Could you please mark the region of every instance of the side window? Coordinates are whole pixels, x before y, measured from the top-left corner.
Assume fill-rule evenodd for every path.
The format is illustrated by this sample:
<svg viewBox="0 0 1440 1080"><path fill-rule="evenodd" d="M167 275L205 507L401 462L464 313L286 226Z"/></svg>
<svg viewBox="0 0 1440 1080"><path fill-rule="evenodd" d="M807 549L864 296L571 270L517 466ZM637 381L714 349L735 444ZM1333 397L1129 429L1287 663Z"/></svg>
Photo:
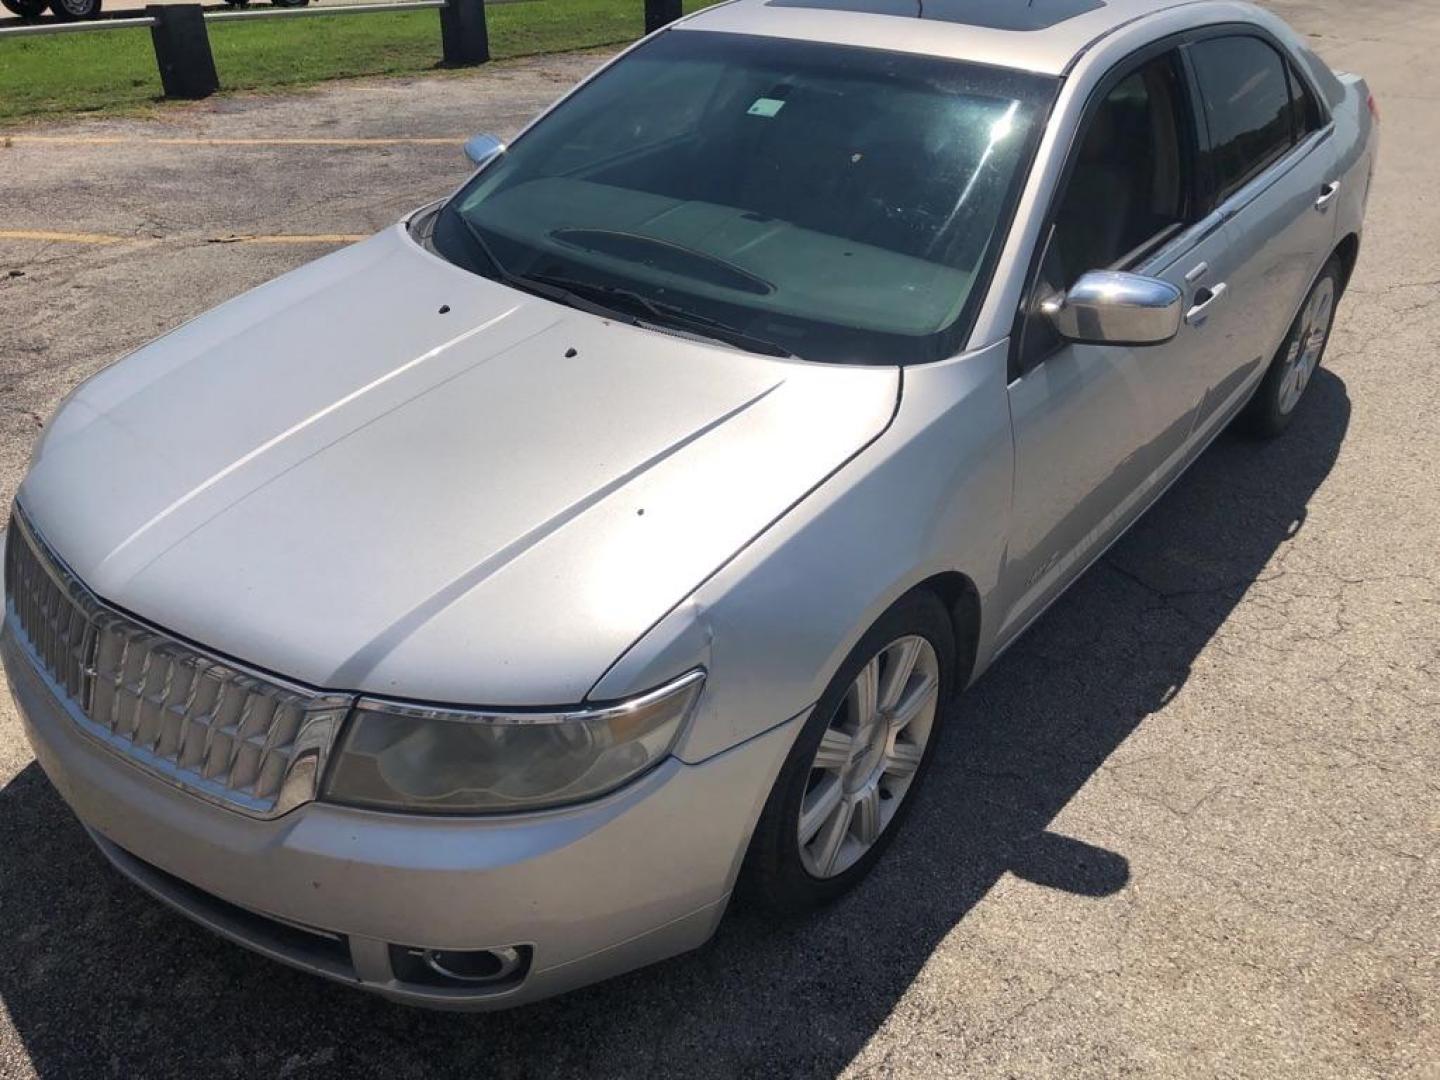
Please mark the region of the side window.
<svg viewBox="0 0 1440 1080"><path fill-rule="evenodd" d="M1189 191L1185 130L1181 120L1183 104L1174 53L1150 61L1120 81L1089 116L1079 142L1074 166L1055 216L1047 278L1055 290L1069 288L1084 272L1112 267L1185 219Z"/></svg>
<svg viewBox="0 0 1440 1080"><path fill-rule="evenodd" d="M1171 52L1147 62L1122 78L1088 114L1074 147L1071 171L1055 208L1038 276L1026 308L1018 356L1024 367L1038 361L1062 344L1051 323L1037 311L1041 300L1068 289L1085 272L1127 265L1164 236L1189 220L1192 184L1191 139L1177 53Z"/></svg>
<svg viewBox="0 0 1440 1080"><path fill-rule="evenodd" d="M1322 115L1317 101L1307 84L1292 65L1286 65L1289 77L1292 118L1292 125L1297 141L1322 127Z"/></svg>
<svg viewBox="0 0 1440 1080"><path fill-rule="evenodd" d="M1218 198L1223 199L1285 153L1292 144L1292 91L1285 61L1271 45L1252 36L1230 36L1200 40L1190 50L1207 117Z"/></svg>

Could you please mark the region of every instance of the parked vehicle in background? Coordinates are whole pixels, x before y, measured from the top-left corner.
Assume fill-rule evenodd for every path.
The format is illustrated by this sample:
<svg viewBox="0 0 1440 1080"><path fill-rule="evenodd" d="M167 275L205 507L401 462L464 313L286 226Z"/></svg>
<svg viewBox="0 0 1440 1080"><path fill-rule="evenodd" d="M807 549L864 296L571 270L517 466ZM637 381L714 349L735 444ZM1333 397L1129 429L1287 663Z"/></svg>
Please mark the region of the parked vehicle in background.
<svg viewBox="0 0 1440 1080"><path fill-rule="evenodd" d="M48 9L58 18L67 21L78 21L98 18L101 13L103 0L0 0L0 4L13 13L27 19L37 19ZM270 0L271 6L286 8L307 6L311 0ZM249 7L249 0L223 0L230 7Z"/></svg>
<svg viewBox="0 0 1440 1080"><path fill-rule="evenodd" d="M40 17L48 8L57 18L67 21L76 21L97 18L101 12L102 0L0 0L4 7L23 18L32 19Z"/></svg>
<svg viewBox="0 0 1440 1080"><path fill-rule="evenodd" d="M1254 436L1278 436L1301 408L1357 257L1378 138L1376 109L1362 78L1335 75L1274 15L1225 0L735 0L684 19L605 66L514 140L471 139L477 172L457 193L378 235L269 283L166 335L77 388L44 430L6 534L3 662L38 761L115 867L192 918L277 960L408 1003L483 1010L533 1001L698 946L713 933L735 889L778 913L809 910L858 885L905 823L954 700L1235 420Z"/></svg>

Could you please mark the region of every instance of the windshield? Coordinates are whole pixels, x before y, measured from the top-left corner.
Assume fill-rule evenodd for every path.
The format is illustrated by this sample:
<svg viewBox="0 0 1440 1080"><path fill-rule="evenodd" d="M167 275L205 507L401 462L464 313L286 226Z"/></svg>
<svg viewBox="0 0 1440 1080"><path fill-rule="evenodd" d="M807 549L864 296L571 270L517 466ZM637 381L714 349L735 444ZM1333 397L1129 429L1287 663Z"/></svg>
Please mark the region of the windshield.
<svg viewBox="0 0 1440 1080"><path fill-rule="evenodd" d="M1046 77L923 56L712 32L674 31L660 35L607 69L554 110L459 192L437 216L432 242L441 255L470 270L551 296L618 311L644 324L667 325L746 347L828 362L903 364L943 358L958 349L981 299L1056 82Z"/></svg>

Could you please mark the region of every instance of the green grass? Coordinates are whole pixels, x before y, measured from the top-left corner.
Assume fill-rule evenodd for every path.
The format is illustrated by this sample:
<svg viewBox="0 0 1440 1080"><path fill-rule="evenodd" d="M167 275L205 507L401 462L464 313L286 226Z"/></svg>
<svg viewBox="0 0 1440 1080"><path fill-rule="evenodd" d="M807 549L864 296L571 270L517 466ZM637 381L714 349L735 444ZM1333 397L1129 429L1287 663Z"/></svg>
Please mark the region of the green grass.
<svg viewBox="0 0 1440 1080"><path fill-rule="evenodd" d="M227 91L296 87L342 77L425 73L437 69L440 59L439 14L429 10L383 14L209 23L208 30L222 88ZM161 90L148 29L0 39L0 122L65 114L122 112L142 109L159 99ZM643 32L643 0L526 0L490 6L488 16L492 55L497 59L615 44L634 39ZM685 0L687 12L714 0Z"/></svg>

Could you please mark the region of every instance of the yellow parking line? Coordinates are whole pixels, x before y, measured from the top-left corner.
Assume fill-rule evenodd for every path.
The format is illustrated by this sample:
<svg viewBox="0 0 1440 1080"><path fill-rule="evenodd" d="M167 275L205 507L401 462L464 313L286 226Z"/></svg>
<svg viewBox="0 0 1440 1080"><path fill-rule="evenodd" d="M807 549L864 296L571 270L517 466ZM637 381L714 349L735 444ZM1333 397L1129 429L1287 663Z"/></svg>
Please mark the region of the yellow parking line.
<svg viewBox="0 0 1440 1080"><path fill-rule="evenodd" d="M294 244L323 243L340 244L357 242L366 238L365 234L281 234L277 235L249 235L212 238L211 242L218 243L267 244Z"/></svg>
<svg viewBox="0 0 1440 1080"><path fill-rule="evenodd" d="M41 230L0 230L0 240L13 240L66 243L88 245L106 245L132 241L153 241L160 238ZM368 234L277 234L273 235L232 235L205 237L206 242L222 244L347 244L366 239Z"/></svg>
<svg viewBox="0 0 1440 1080"><path fill-rule="evenodd" d="M114 244L124 241L126 237L94 233L61 232L38 230L0 230L0 239L8 239L98 245Z"/></svg>
<svg viewBox="0 0 1440 1080"><path fill-rule="evenodd" d="M314 138L227 138L140 136L54 136L6 135L0 132L0 142L15 145L52 145L107 146L137 143L180 146L274 147L363 147L401 145L427 145L460 146L464 141L464 137Z"/></svg>

